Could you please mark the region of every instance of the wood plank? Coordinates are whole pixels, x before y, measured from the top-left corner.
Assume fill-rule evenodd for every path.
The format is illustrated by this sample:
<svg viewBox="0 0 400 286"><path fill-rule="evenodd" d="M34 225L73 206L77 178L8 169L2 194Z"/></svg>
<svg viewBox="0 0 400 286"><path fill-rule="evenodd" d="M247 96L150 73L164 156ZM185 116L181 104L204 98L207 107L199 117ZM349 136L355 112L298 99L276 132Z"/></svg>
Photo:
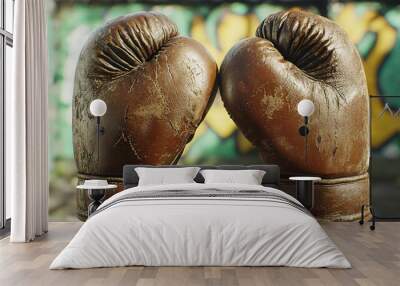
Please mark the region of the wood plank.
<svg viewBox="0 0 400 286"><path fill-rule="evenodd" d="M315 269L280 267L142 267L144 266L93 269L49 271L48 267L57 254L62 250L81 226L81 222L50 222L50 232L32 243L24 244L10 244L8 238L0 240L0 285L4 286L33 285L43 286L104 285L168 286L212 286L221 285L234 286L299 285L310 286L330 285L390 286L399 285L400 261L400 222L379 222L376 231L370 232L368 225L360 226L356 223L322 223L323 227L332 239L345 254L352 264L353 268L348 270L338 269Z"/></svg>

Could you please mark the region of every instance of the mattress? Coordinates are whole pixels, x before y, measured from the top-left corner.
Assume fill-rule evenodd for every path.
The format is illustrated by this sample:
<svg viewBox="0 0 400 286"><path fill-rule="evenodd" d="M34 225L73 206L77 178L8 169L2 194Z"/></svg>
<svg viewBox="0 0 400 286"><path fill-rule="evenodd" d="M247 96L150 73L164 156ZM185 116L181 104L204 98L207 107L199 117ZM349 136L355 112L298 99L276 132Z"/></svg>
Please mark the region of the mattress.
<svg viewBox="0 0 400 286"><path fill-rule="evenodd" d="M351 268L350 264L343 254L330 239L314 217L294 198L277 189L262 186L233 184L206 184L192 183L187 184L144 186L131 188L121 192L106 200L84 224L72 240L50 265L50 269L110 267L141 265L148 266L277 266Z"/></svg>

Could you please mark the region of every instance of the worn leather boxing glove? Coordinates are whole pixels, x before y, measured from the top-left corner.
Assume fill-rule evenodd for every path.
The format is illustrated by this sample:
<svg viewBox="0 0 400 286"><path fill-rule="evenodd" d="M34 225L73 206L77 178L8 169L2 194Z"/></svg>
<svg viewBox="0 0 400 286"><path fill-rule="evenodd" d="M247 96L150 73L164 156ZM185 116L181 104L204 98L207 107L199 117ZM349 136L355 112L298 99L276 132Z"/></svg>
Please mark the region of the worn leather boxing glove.
<svg viewBox="0 0 400 286"><path fill-rule="evenodd" d="M80 181L92 178L101 178L120 185L123 165L128 164L173 164L178 160L186 145L191 139L213 101L216 91L217 65L215 61L201 44L190 38L180 36L176 25L165 16L154 12L143 12L115 19L93 33L83 48L76 68L73 101L72 119L74 155ZM107 112L101 119L101 125L104 129L104 135L100 136L99 151L97 147L96 122L89 110L90 102L97 98L104 100L107 105ZM86 219L88 201L87 194L82 191L77 194L78 216L82 220Z"/></svg>
<svg viewBox="0 0 400 286"><path fill-rule="evenodd" d="M142 12L115 19L93 33L83 48L76 68L72 117L74 152L78 172L84 174L121 177L123 164L172 164L179 158L185 146L191 138L213 100L216 90L217 64L201 44L190 38L180 36L176 25L162 14L153 12ZM97 159L96 121L89 112L89 106L92 100L98 97L107 103L107 114L100 120L105 132L100 138L100 160Z"/></svg>
<svg viewBox="0 0 400 286"><path fill-rule="evenodd" d="M319 215L335 219L343 219L352 218L358 213L360 204L368 201L369 184L368 180L369 146L369 112L367 83L361 59L355 47L341 28L330 20L301 10L290 10L277 13L268 17L259 25L255 37L244 39L233 47L226 56L221 67L221 95L225 105L232 118L250 141L259 148L265 162L279 164L285 177L295 174L311 174L321 176L324 180L317 187L314 212ZM297 104L303 99L311 99L315 105L315 112L310 118L308 141L308 155L305 161L305 141L298 131L304 120L297 112Z"/></svg>

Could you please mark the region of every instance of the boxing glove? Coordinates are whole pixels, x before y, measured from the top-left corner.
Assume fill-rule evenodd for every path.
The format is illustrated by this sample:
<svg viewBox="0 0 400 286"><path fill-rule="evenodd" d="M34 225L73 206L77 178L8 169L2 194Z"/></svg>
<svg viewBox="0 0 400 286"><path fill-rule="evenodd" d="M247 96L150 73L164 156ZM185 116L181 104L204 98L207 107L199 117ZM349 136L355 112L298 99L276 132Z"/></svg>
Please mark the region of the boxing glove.
<svg viewBox="0 0 400 286"><path fill-rule="evenodd" d="M321 216L336 219L354 218L359 211L359 205L368 201L369 184L368 179L369 149L369 110L367 84L362 62L358 52L344 31L333 22L323 17L304 11L294 9L274 14L268 17L258 26L255 37L247 38L236 44L227 54L221 66L221 95L225 106L232 118L246 136L260 151L265 162L279 164L284 177L297 174L317 175L324 178L317 188L314 212ZM297 105L303 99L309 99L315 104L315 112L309 119L309 133L307 137L307 157L305 157L305 138L298 133L304 119L297 112Z"/></svg>
<svg viewBox="0 0 400 286"><path fill-rule="evenodd" d="M217 65L215 61L201 44L191 38L180 36L176 25L164 15L154 12L142 12L117 18L92 33L83 48L76 67L73 97L72 120L74 156L80 179L103 178L113 182L120 181L122 174L122 167L126 164L173 164L178 160L186 145L190 141L216 95ZM101 119L101 128L104 128L104 134L99 136L99 146L97 142L96 120L89 111L90 102L97 98L101 99L107 104L107 112ZM78 205L82 206L87 204L81 196L78 200ZM81 218L86 214L82 212Z"/></svg>
<svg viewBox="0 0 400 286"><path fill-rule="evenodd" d="M74 153L78 171L85 174L113 176L121 176L123 164L171 164L177 160L205 114L208 106L212 103L216 90L217 64L202 45L194 40L178 34L177 26L164 15L153 12L143 12L118 18L108 23L93 33L83 48L76 68L72 119L74 147ZM107 112L101 119L101 124L104 129L104 135L100 136L100 155L97 161L96 121L90 113L89 105L96 97L104 100L107 105Z"/></svg>

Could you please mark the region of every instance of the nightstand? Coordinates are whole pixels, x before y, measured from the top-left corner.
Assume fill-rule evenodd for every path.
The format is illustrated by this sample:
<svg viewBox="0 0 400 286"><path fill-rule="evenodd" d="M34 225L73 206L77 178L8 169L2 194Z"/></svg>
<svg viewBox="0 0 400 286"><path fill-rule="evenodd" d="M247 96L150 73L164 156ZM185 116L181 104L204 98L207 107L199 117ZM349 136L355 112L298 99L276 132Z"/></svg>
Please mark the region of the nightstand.
<svg viewBox="0 0 400 286"><path fill-rule="evenodd" d="M289 180L297 182L296 183L296 197L306 208L310 210L313 206L314 200L314 183L315 181L319 181L322 179L319 177L295 176L297 177L290 177Z"/></svg>
<svg viewBox="0 0 400 286"><path fill-rule="evenodd" d="M83 185L79 185L75 188L80 189L82 189L87 190L89 198L90 198L92 202L88 205L88 217L97 210L97 209L101 204L102 203L106 193L106 191L116 189L118 185L112 185L108 184L106 180L86 180L84 184Z"/></svg>

